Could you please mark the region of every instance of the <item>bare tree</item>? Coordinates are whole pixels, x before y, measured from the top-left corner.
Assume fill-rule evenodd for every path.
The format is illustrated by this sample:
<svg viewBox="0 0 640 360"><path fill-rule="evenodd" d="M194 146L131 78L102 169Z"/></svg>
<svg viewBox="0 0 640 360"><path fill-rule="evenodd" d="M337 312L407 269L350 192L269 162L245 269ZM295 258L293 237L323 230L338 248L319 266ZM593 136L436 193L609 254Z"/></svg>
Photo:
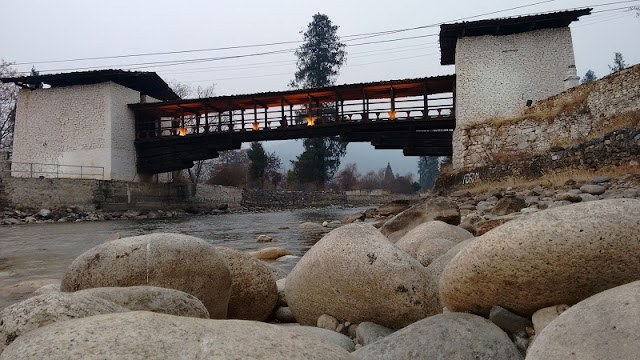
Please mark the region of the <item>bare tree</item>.
<svg viewBox="0 0 640 360"><path fill-rule="evenodd" d="M175 93L183 99L198 98L205 98L215 96L215 84L213 83L207 86L198 85L197 87L174 80L169 81L169 85ZM200 182L207 167L203 165L206 160L197 160L192 168L186 169L191 183L196 184ZM190 125L195 125L188 123L190 120L185 124Z"/></svg>
<svg viewBox="0 0 640 360"><path fill-rule="evenodd" d="M334 179L334 183L335 182L339 190L346 191L355 189L358 184L360 176L357 170L357 166L355 163L351 163L344 166L344 168L338 172Z"/></svg>
<svg viewBox="0 0 640 360"><path fill-rule="evenodd" d="M202 98L213 97L215 94L215 84L213 83L207 86L203 86L199 85L195 87L186 83L180 82L176 80L170 80L169 85L174 92L183 99L189 99Z"/></svg>
<svg viewBox="0 0 640 360"><path fill-rule="evenodd" d="M18 90L17 86L11 83L0 83L0 150L9 150L12 148L13 140L13 132L15 123L16 107L16 102ZM12 67L13 63L8 62L3 59L0 59L0 77L11 77L17 75L17 71Z"/></svg>

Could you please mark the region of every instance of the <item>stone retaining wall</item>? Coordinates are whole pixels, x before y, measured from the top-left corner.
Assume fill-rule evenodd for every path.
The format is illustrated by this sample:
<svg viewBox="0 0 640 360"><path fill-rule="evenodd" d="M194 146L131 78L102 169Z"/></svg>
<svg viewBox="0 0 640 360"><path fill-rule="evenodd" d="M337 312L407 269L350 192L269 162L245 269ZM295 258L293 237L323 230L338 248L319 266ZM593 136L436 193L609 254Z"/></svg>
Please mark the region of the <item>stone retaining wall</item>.
<svg viewBox="0 0 640 360"><path fill-rule="evenodd" d="M15 178L9 177L2 179L2 193L6 206L26 208L47 208L52 209L76 206L85 211L92 211L99 208L106 210L150 209L162 209L169 208L173 209L199 207L211 209L221 207L225 205L231 208L239 208L242 197L242 191L236 188L220 186L199 184L196 188L191 184L158 184L111 181L71 179L24 178Z"/></svg>
<svg viewBox="0 0 640 360"><path fill-rule="evenodd" d="M591 83L581 85L537 103L523 112L520 116L506 119L492 119L459 125L454 136L454 148L453 165L454 169L471 169L546 153L552 146L569 144L601 136L606 132L626 127L640 128L640 64Z"/></svg>
<svg viewBox="0 0 640 360"><path fill-rule="evenodd" d="M384 195L348 195L344 192L314 192L292 191L252 190L244 190L242 205L249 208L261 207L268 208L293 208L316 207L335 205L346 205L365 206L373 204L384 203L396 200L419 200L419 195L390 194Z"/></svg>
<svg viewBox="0 0 640 360"><path fill-rule="evenodd" d="M481 166L469 171L464 171L448 174L441 174L436 180L434 188L435 192L448 192L458 189L473 186L477 181L490 182L497 182L506 177L520 177L526 179L535 179L555 170L568 169L595 169L612 166L628 165L639 166L640 156L640 129L622 129L605 134L603 137L565 147L554 146L544 154L535 156L528 159L520 160L499 164Z"/></svg>

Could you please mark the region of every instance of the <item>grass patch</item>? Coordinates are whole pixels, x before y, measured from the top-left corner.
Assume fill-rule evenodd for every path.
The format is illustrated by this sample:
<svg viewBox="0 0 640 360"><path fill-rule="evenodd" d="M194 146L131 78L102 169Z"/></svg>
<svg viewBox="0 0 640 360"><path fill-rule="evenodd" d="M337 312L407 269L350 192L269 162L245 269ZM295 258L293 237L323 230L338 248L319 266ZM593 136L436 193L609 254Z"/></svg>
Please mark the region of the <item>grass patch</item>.
<svg viewBox="0 0 640 360"><path fill-rule="evenodd" d="M566 92L559 94L538 102L531 107L524 110L521 115L507 118L491 118L469 123L468 125L464 126L464 130L472 130L478 127L489 124L493 125L498 128L527 120L538 122L550 123L558 117L565 114L577 115L578 114L587 114L589 111L587 98L596 84L588 83L572 89L568 93Z"/></svg>
<svg viewBox="0 0 640 360"><path fill-rule="evenodd" d="M594 139L603 137L606 134L618 130L626 128L633 129L640 129L640 110L634 110L605 119L600 122L604 125L592 130L588 135L573 139L560 138L553 141L552 146L558 146L567 147L576 143L582 143Z"/></svg>
<svg viewBox="0 0 640 360"><path fill-rule="evenodd" d="M539 185L546 188L553 187L560 183L563 183L570 179L574 180L579 183L588 182L599 176L607 176L613 179L619 179L630 176L635 177L636 181L640 181L640 166L634 166L628 164L619 166L603 168L595 170L583 169L563 169L550 172L538 178L530 179L517 176L512 176L506 177L498 181L487 181L477 180L471 186L466 188L472 193L481 193L496 189L503 189L509 187L516 189L529 189Z"/></svg>

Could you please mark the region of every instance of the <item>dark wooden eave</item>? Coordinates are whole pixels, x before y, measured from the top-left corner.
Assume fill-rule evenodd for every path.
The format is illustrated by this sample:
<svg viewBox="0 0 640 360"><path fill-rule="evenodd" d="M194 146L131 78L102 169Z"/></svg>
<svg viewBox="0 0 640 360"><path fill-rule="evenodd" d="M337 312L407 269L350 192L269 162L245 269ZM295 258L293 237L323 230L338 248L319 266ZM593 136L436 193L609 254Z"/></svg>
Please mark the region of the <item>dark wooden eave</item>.
<svg viewBox="0 0 640 360"><path fill-rule="evenodd" d="M237 110L269 107L280 107L283 103L289 106L309 104L310 96L314 102L324 103L345 100L356 100L363 99L363 92L368 99L384 99L390 97L390 92L393 87L395 97L424 96L425 90L429 94L433 94L453 92L455 81L455 75L445 75L443 76L365 83L350 84L319 88L293 90L242 95L221 96L208 98L167 101L159 103L139 103L127 105L137 114L156 114L161 113L166 115L187 113L200 114L216 109L223 111Z"/></svg>
<svg viewBox="0 0 640 360"><path fill-rule="evenodd" d="M593 9L591 8L547 13L525 16L484 20L441 25L439 38L441 51L441 65L451 65L455 64L455 55L457 40L462 37L491 35L496 36L516 34L535 30L566 27L570 25L573 21L578 21L581 16L589 15Z"/></svg>
<svg viewBox="0 0 640 360"><path fill-rule="evenodd" d="M19 86L39 85L43 83L55 87L64 87L69 86L95 84L110 81L134 90L160 100L176 100L181 98L173 92L173 91L163 79L154 72L144 72L128 71L116 69L111 69L107 70L100 70L53 74L46 74L42 75L0 78L0 81L7 83L14 83Z"/></svg>

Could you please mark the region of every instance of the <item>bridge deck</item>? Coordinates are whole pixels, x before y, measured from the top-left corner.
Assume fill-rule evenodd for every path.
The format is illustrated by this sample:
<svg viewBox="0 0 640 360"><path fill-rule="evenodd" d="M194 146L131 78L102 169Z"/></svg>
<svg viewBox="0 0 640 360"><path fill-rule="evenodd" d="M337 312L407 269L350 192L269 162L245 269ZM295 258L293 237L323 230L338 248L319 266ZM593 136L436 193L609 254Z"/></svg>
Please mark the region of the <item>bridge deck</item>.
<svg viewBox="0 0 640 360"><path fill-rule="evenodd" d="M452 155L451 142L452 132L455 127L454 94L455 75L439 77L336 86L324 88L198 99L136 104L129 105L136 115L136 145L139 171L145 173L158 173L191 167L194 161L217 157L219 151L238 149L243 142L292 139L331 136L339 136L344 141L369 141L378 149L403 149L405 155Z"/></svg>

